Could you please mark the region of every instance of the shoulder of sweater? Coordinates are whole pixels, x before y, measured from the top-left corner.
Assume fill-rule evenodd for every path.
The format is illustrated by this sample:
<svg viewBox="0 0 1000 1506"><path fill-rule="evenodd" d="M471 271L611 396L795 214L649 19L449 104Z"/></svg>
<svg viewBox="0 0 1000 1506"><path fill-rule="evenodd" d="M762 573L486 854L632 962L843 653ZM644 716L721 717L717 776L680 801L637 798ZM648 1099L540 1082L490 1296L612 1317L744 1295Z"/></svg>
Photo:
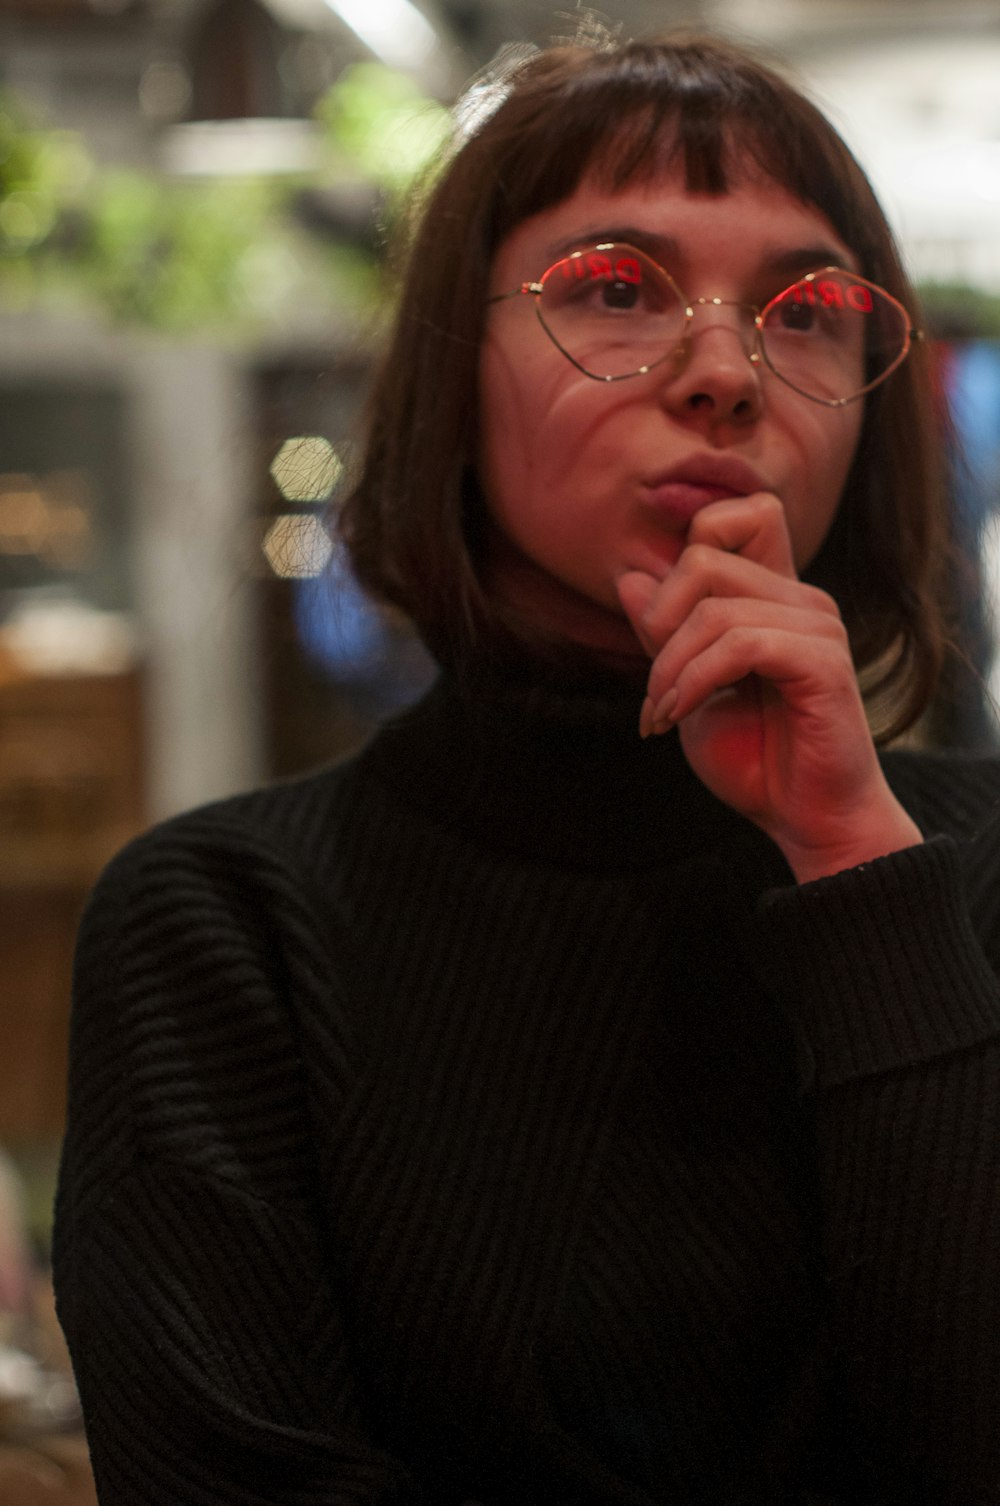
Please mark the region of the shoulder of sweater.
<svg viewBox="0 0 1000 1506"><path fill-rule="evenodd" d="M312 1069L324 1073L331 1094L343 1087L356 1052L354 1010L347 1004L348 935L336 901L309 868L308 824L332 810L349 764L215 802L163 821L129 843L106 867L90 898L79 932L74 973L72 1093L77 1109L113 1087L115 1124L129 1126L123 1144L141 1143L146 1152L184 1161L195 1145L197 1165L241 1184L254 1135L264 1147L273 1144L276 1123L290 1145L300 1143L304 1032L322 1020L323 1061L310 1051Z"/></svg>
<svg viewBox="0 0 1000 1506"><path fill-rule="evenodd" d="M345 928L339 921L339 896L350 884L333 881L345 809L358 805L350 797L351 761L223 799L163 820L130 841L106 866L89 897L77 942L78 975L89 966L99 976L116 953L128 969L144 961L154 970L165 971L168 955L177 970L199 945L236 964L240 957L283 959L281 966L291 966L290 957L314 976L328 969L331 948L340 950Z"/></svg>
<svg viewBox="0 0 1000 1506"><path fill-rule="evenodd" d="M933 751L897 749L882 754L883 767L891 787L926 835L950 835L960 840L995 831L1000 843L1000 754L957 751Z"/></svg>
<svg viewBox="0 0 1000 1506"><path fill-rule="evenodd" d="M179 813L160 822L146 833L144 837L156 840L190 840L201 834L214 834L222 842L228 833L231 840L255 840L288 846L336 818L346 790L354 780L358 762L354 755L343 760L218 799Z"/></svg>
<svg viewBox="0 0 1000 1506"><path fill-rule="evenodd" d="M315 869L325 851L334 845L343 811L354 806L349 795L356 775L354 758L310 772L224 797L162 819L129 841L109 862L101 881L130 882L149 869L163 873L165 862L175 874L187 866L193 870L223 869L228 863L236 869L268 867L305 874Z"/></svg>

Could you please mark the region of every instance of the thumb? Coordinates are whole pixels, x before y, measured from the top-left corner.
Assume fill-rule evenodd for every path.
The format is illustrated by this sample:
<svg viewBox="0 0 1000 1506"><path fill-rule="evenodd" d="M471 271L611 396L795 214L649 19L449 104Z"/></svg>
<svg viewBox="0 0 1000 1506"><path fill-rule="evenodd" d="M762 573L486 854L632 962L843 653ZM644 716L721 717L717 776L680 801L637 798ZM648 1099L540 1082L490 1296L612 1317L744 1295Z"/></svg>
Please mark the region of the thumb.
<svg viewBox="0 0 1000 1506"><path fill-rule="evenodd" d="M653 645L647 634L645 626L645 617L661 583L655 577L643 571L631 570L618 577L615 583L620 603L634 630L648 652L653 653Z"/></svg>

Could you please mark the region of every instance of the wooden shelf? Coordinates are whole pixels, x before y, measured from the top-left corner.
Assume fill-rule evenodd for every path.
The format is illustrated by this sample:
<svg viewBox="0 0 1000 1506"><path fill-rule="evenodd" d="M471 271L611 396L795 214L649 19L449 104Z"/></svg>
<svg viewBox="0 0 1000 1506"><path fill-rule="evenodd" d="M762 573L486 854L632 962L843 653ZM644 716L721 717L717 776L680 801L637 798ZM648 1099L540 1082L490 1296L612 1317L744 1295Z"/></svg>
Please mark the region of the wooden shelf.
<svg viewBox="0 0 1000 1506"><path fill-rule="evenodd" d="M61 1134L65 1101L66 1044L72 955L78 921L88 892L104 864L145 822L143 791L142 687L139 672L118 675L17 679L0 684L0 1040L0 1139L12 1144L53 1140Z"/></svg>

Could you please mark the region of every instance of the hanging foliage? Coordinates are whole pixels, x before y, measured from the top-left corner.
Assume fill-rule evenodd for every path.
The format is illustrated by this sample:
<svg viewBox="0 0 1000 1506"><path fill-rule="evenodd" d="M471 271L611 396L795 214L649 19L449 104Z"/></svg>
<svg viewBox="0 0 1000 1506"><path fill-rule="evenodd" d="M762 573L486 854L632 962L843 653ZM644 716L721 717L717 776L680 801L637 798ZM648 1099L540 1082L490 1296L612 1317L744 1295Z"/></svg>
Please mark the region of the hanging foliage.
<svg viewBox="0 0 1000 1506"><path fill-rule="evenodd" d="M316 108L322 162L311 174L185 179L150 171L112 169L96 165L79 136L38 127L11 99L0 99L0 306L19 308L70 301L103 310L113 321L176 333L240 334L284 322L307 308L312 319L349 313L366 317L382 291L373 239L313 222L300 210L309 191L332 193L341 179L369 182L381 212L386 211L439 148L448 131L447 111L422 95L410 79L378 64L348 68Z"/></svg>

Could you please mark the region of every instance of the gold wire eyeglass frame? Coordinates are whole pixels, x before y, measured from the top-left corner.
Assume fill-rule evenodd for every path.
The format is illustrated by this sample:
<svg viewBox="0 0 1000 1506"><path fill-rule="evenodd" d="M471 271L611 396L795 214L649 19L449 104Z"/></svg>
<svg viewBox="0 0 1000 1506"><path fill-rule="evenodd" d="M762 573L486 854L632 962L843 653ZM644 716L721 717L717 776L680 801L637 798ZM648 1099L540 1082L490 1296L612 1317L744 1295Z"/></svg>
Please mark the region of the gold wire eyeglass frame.
<svg viewBox="0 0 1000 1506"><path fill-rule="evenodd" d="M490 296L486 304L494 304L527 294L534 296L536 316L547 336L566 359L590 379L611 383L643 375L664 362L683 345L698 306L741 308L753 314L754 344L747 357L754 366L766 365L776 378L807 399L821 405L835 408L849 405L884 383L907 357L913 342L924 338L923 331L913 326L906 308L881 286L847 269L833 265L822 267L797 278L762 307L715 297L700 297L690 301L669 273L646 253L624 242L607 242L575 251L553 263L537 281L527 281L510 291ZM678 347L664 351L662 356L629 372L612 375L591 372L563 346L546 323L541 310L541 296L550 277L568 263L594 254L613 252L629 253L649 263L674 292L683 311L684 321ZM831 274L838 274L871 290L889 302L902 316L903 347L890 365L873 380L849 396L835 399L818 396L797 385L775 367L768 356L763 336L764 324L769 312L795 289Z"/></svg>

